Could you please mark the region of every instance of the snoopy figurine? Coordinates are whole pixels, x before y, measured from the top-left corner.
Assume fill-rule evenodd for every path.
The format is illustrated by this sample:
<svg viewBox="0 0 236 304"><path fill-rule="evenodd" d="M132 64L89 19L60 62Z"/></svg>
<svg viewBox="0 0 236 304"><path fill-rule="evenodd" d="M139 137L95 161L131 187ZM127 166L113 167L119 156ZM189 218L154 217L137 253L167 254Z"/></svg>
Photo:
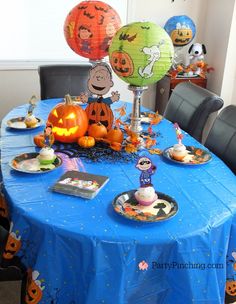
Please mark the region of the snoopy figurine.
<svg viewBox="0 0 236 304"><path fill-rule="evenodd" d="M190 64L193 64L199 61L203 61L204 60L204 56L207 52L206 53L206 48L204 44L196 43L191 45L188 51L189 54Z"/></svg>
<svg viewBox="0 0 236 304"><path fill-rule="evenodd" d="M190 64L196 64L198 62L204 61L204 56L206 53L206 48L204 44L196 43L190 46L188 53L190 54L189 56L189 60ZM201 74L201 69L202 68L198 67L194 74L199 75Z"/></svg>

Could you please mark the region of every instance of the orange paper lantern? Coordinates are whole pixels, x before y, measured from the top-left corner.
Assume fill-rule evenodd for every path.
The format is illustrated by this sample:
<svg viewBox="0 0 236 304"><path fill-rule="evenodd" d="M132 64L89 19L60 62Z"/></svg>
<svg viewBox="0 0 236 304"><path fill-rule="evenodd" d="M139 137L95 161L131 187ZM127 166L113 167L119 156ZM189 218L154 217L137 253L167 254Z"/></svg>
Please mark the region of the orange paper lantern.
<svg viewBox="0 0 236 304"><path fill-rule="evenodd" d="M108 49L114 35L121 25L121 21L119 16L115 10L109 5L101 1L83 1L73 8L69 13L65 21L64 28L64 32L67 43L75 53L92 60L99 60L108 55Z"/></svg>

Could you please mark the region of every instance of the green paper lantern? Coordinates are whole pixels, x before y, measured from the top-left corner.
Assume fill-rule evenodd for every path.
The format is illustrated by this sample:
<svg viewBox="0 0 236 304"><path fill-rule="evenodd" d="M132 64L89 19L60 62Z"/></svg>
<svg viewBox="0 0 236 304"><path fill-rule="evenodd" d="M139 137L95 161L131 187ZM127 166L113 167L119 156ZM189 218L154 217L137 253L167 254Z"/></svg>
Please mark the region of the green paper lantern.
<svg viewBox="0 0 236 304"><path fill-rule="evenodd" d="M112 42L109 48L109 59L113 70L121 79L133 86L145 86L156 82L162 78L171 67L174 51L172 41L164 29L154 23L148 22L135 22L121 27L113 38Z"/></svg>

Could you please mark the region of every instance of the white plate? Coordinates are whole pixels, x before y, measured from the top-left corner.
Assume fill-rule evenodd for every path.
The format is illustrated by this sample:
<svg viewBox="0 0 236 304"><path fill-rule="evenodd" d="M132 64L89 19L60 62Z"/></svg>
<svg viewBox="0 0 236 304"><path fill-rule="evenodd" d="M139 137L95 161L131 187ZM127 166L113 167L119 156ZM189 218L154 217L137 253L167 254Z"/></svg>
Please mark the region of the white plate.
<svg viewBox="0 0 236 304"><path fill-rule="evenodd" d="M28 130L37 128L41 126L42 125L42 121L41 119L36 117L37 121L38 121L36 125L33 127L27 127L24 121L25 119L25 117L15 117L17 118L13 118L7 121L7 125L9 128L21 130Z"/></svg>

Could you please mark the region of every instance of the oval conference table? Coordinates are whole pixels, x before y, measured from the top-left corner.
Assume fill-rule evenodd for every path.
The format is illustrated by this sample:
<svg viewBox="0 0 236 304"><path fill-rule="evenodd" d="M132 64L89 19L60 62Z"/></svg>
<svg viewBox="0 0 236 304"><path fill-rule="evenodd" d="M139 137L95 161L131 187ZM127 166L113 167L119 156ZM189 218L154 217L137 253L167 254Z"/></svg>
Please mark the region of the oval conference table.
<svg viewBox="0 0 236 304"><path fill-rule="evenodd" d="M27 105L22 105L12 110L3 120L1 130L2 141L1 154L1 166L6 198L11 212L11 233L20 246L16 246L15 255L28 270L32 277L28 284L28 303L89 304L101 303L130 304L155 304L224 303L225 295L229 302L233 299L236 293L236 272L234 268L234 257L236 257L236 177L224 163L213 154L211 162L203 165L187 165L177 164L159 155L152 155L142 149L140 153L149 157L158 169L152 177L152 182L156 190L172 197L178 203L178 212L172 217L164 221L149 223L130 220L115 212L112 203L115 197L121 193L138 188L140 171L135 168L136 161L131 156L129 161L105 160L94 162L85 157L71 158L60 152L64 164L55 170L42 174L29 174L13 170L8 164L15 156L27 152L39 152L33 141L33 136L43 131L44 126L30 130L16 130L7 127L6 123L10 118L24 116L27 110ZM53 192L49 189L67 170L75 170L109 176L109 181L94 199L90 200L74 196ZM176 135L172 124L164 118L154 129L157 134L157 148L164 149L176 143ZM45 121L50 111L61 99L39 101L34 114ZM184 132L184 144L202 148L200 143ZM124 104L120 102L112 105L113 109ZM127 113L131 112L131 104L127 104Z"/></svg>

